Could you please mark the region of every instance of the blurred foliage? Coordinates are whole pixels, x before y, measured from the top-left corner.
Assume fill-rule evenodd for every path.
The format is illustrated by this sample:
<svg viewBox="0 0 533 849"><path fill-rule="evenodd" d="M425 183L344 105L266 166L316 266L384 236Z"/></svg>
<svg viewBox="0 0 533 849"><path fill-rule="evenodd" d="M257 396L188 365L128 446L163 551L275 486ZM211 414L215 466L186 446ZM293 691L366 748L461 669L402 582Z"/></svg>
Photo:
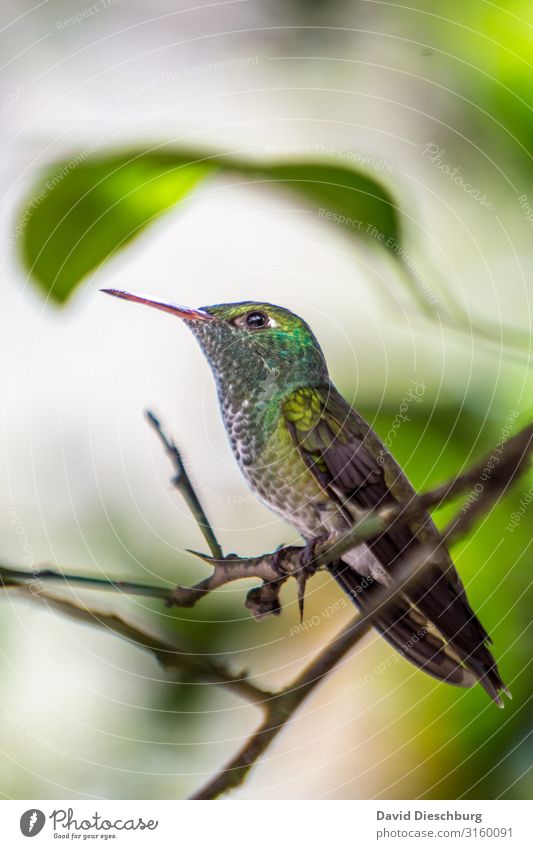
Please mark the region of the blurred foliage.
<svg viewBox="0 0 533 849"><path fill-rule="evenodd" d="M532 84L533 36L533 6L529 0L505 0L499 3L474 0L458 8L445 0L428 3L422 0L410 6L408 15L399 9L397 19L403 32L408 32L432 60L420 67L420 73L441 84L453 99L453 112L448 126L439 132L450 134L449 142L454 143L458 132L463 140L462 155L489 167L496 165L507 176L511 170L530 183L533 178L531 155L531 138L533 131L533 95Z"/></svg>
<svg viewBox="0 0 533 849"><path fill-rule="evenodd" d="M460 695L454 687L437 686L423 700L424 682L420 680L408 693L402 692L403 699L411 697L416 705L404 718L406 740L414 740L430 759L434 785L423 795L432 798L495 798L510 785L508 798L530 798L533 793L533 777L524 772L523 761L527 756L528 736L526 731L531 722L528 706L533 688L533 669L531 663L531 518L526 515L514 530L507 529L513 512L519 508L520 500L533 482L531 475L521 480L483 519L469 536L454 547L453 555L474 608L493 639L500 670L513 695L513 701L506 700L504 713L494 709L479 686ZM399 429L392 449L417 489L425 489L444 481L493 449L499 443L506 421L490 419L472 409L441 405L425 411L423 407L409 409L409 425ZM381 414L373 423L381 437L386 439L392 417ZM447 506L434 514L441 528L462 502ZM399 787L396 798L402 798L407 789ZM511 431L518 432L521 423L516 420ZM487 409L491 404L488 397L480 409Z"/></svg>
<svg viewBox="0 0 533 849"><path fill-rule="evenodd" d="M494 798L505 790L510 798L530 798L533 788L523 770L528 758L526 705L533 685L527 629L530 621L530 602L527 598L530 527L527 516L512 532L504 530L528 485L524 481L493 509L470 538L456 546L454 554L473 605L494 639L501 670L515 697L503 714L495 709L479 686L466 693L441 684L434 687L421 672L406 686L394 691L388 702L401 718L394 726L398 744L410 765L404 780L387 790L386 797L407 798L414 792L432 798ZM41 238L43 251L35 255L43 289L55 281L55 299L66 298L80 277L173 203L186 196L188 190L215 168L211 166L157 164L143 156L138 163L128 159L90 161L70 173L57 197L54 190L30 218L25 241L26 250ZM411 407L408 422L396 433L391 448L417 488L425 489L446 479L495 446L503 423L465 405L453 407L442 404ZM237 672L244 666L234 646L246 646L245 665L253 671L257 653L253 646L265 639L274 645L286 637L292 618L286 610L280 619L257 624L243 607L245 588L241 593L218 593L191 610L167 610L163 627L194 644L199 651L220 656L229 650L231 662ZM177 682L151 682L149 701L161 738L182 741L209 736L211 690L183 675ZM354 177L360 189L355 190L336 185L339 173L328 173L326 184L315 185L310 176L323 180L325 167L279 165L262 178L297 185L300 193L343 214L354 214L353 197L361 199L362 178ZM384 408L379 411L362 411L385 440L397 410ZM400 684L408 661L402 661L381 679L379 696ZM64 250L67 241L84 246L70 261ZM150 603L154 627L161 627L161 611L158 603ZM436 516L441 526L453 509L449 505ZM58 224L52 240L45 242L52 218ZM365 674L356 657L352 658L354 676ZM477 403L479 411L490 409L491 398ZM386 226L395 226L394 216Z"/></svg>
<svg viewBox="0 0 533 849"><path fill-rule="evenodd" d="M533 669L531 665L531 608L530 571L531 521L527 513L515 529L508 530L512 513L519 508L520 499L533 482L533 474L522 480L483 518L469 536L454 547L453 555L474 608L492 637L501 672L513 695L513 701L505 700L505 711L497 710L479 685L467 691L434 681L402 659L385 671L371 688L371 696L390 713L393 744L389 757L398 757L397 746L406 764L405 777L383 797L403 799L414 795L429 798L494 798L504 792L507 798L531 798L533 782L523 767L529 756L528 730L530 721L527 711L533 687ZM281 616L256 622L244 606L245 592L254 581L234 585L232 593L218 591L190 610L174 609L165 612L165 629L197 646L198 650L225 660L237 674L247 667L253 677L269 652L273 668L287 650L285 641L296 620L293 586L289 584L284 592L285 604ZM429 489L461 471L498 445L505 422L498 414L490 418L470 407L447 404L412 405L406 422L395 433L392 449L417 489ZM183 677L172 687L163 682L151 687L150 704L160 714L164 728L175 722L175 734L181 739L189 733L209 737L211 695L208 688ZM362 410L382 439L387 439L398 408L383 406L377 415L373 409ZM350 672L355 682L368 671L360 647L350 659ZM462 498L436 512L435 519L442 528L462 503ZM153 627L161 627L161 608L151 601ZM337 598L339 591L332 580L320 590ZM205 569L192 565L191 581L198 580ZM163 574L177 571L167 559ZM383 782L387 782L388 764L382 763ZM178 567L180 582L183 568L191 569L190 561ZM320 639L317 628L314 650L319 651ZM521 422L516 419L511 432L518 432ZM383 658L391 653L383 642ZM491 406L488 397L479 409ZM294 639L307 639L301 634Z"/></svg>
<svg viewBox="0 0 533 849"><path fill-rule="evenodd" d="M531 506L510 531L511 518L533 479L520 481L452 552L473 605L494 641L494 653L514 697L500 713L479 686L467 691L436 683L401 659L371 686L368 702L384 703L390 729L376 722L383 762L377 765L384 798L532 798L530 708L533 685L531 666ZM138 149L58 161L36 179L20 213L23 261L42 293L57 303L65 302L83 278L142 232L155 218L184 201L202 181L221 173L295 193L303 202L362 223L361 229L348 222L345 231L356 239L368 238L367 224L384 235L381 241L370 235L373 244L385 246L391 238L395 254L401 241L398 206L387 188L354 167L299 160L288 162L252 162L206 152ZM414 56L405 45L410 41L418 50L414 77L439 84L446 99L437 112L439 141L460 145L462 162L468 158L492 180L492 155L499 169L531 182L533 8L529 0L489 3L479 0L456 7L445 0L416 0L410 5L357 3L359 38L389 29L401 39L406 56ZM453 407L448 400L409 408L409 420L398 430L390 447L416 487L425 489L454 475L498 443L507 414L500 380L497 411L492 395L474 397L475 387ZM164 611L164 628L194 642L204 652L227 656L234 669L259 667L260 643L268 645L275 666L294 618L287 609L279 618L256 623L243 607L243 594L218 592L191 610ZM212 689L184 678L172 685L161 677L149 685L149 702L156 712L148 719L166 739L186 739L193 725L197 736L210 740ZM398 408L362 411L383 439L387 437ZM151 551L143 554L157 573L172 575L176 567L163 553ZM328 4L299 0L291 8L321 14ZM388 783L389 762L401 758L402 777L394 786ZM162 626L161 606L150 602L148 618L155 629ZM357 652L349 662L354 679L368 671ZM451 517L451 504L435 514L440 527ZM350 709L346 695L340 712ZM401 76L401 86L413 84ZM192 579L196 569L187 563Z"/></svg>
<svg viewBox="0 0 533 849"><path fill-rule="evenodd" d="M382 245L395 253L398 249L400 237L398 215L391 195L377 180L351 167L310 162L254 163L234 158L195 152L135 150L93 158L80 156L56 163L40 177L21 211L23 260L40 289L58 303L66 301L82 278L137 236L147 225L172 206L181 202L202 179L219 171L235 173L258 184L271 183L291 190L316 208L329 212L355 236Z"/></svg>
<svg viewBox="0 0 533 849"><path fill-rule="evenodd" d="M533 127L532 61L533 57L533 5L527 0L508 0L503 3L492 3L474 4L468 11L470 27L464 29L456 45L461 55L471 62L473 54L481 72L472 76L464 74L464 81L473 83L483 104L487 106L487 111L502 132L501 142L512 148L514 156L518 156L522 167L532 175L530 150Z"/></svg>

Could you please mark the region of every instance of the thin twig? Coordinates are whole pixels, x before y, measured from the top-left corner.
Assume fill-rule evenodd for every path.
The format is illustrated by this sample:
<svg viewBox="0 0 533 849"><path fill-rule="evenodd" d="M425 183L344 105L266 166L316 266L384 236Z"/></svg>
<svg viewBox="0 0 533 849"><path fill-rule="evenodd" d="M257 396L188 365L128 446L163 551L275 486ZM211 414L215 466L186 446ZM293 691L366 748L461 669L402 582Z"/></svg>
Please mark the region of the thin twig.
<svg viewBox="0 0 533 849"><path fill-rule="evenodd" d="M4 583L79 621L105 628L154 654L166 668L187 670L200 679L214 682L231 690L264 710L264 720L236 756L195 795L195 799L212 799L240 785L253 765L287 723L302 702L345 655L367 632L382 609L410 584L419 579L422 571L440 555L440 547L462 537L525 469L533 446L533 424L501 446L496 462L488 463L495 455L490 455L465 473L429 492L413 498L410 503L363 515L357 525L346 534L326 542L318 540L314 568L328 564L359 543L387 530L392 524L416 522L421 510L447 502L470 487L475 496L464 503L440 537L435 537L429 545L423 540L412 558L395 570L395 584L378 592L362 616L351 621L297 677L289 686L276 693L268 693L250 682L245 676L235 677L222 665L203 655L197 655L189 648L178 647L150 635L112 614L100 613L36 590L36 581L53 580L72 581L101 588L153 595L183 606L190 606L207 593L232 580L255 576L261 578L268 593L266 612L276 612L276 593L281 582L301 569L300 547L289 547L280 552L254 558L220 557L205 558L213 567L213 574L193 587L178 587L169 594L167 589L123 582L64 575L48 570L31 572L0 567L0 576ZM194 491L181 463L179 452L163 434L158 422L149 414L178 470L182 482L177 484L182 491ZM212 537L210 549L222 553L195 494L187 503L194 505L193 514L203 529L209 528ZM482 480L483 484L479 491L475 485ZM262 588L255 588L252 593L259 593Z"/></svg>
<svg viewBox="0 0 533 849"><path fill-rule="evenodd" d="M254 557L239 557L235 555L209 557L192 551L214 568L212 574L191 587L178 586L174 588L160 587L125 581L59 573L48 568L40 570L20 570L0 565L0 579L7 583L30 583L52 581L86 585L87 587L158 598L174 606L191 607L209 593L233 581L253 577L261 579L267 587L280 582L290 576L298 576L301 572L301 546L289 546L282 550ZM470 469L448 482L412 498L410 502L363 514L358 522L346 533L333 536L327 540L317 539L313 567L317 569L332 562L357 545L385 531L393 522L395 526L417 520L421 512L449 501L466 490L473 489L485 475L489 461L495 456L492 452ZM505 443L483 486L483 498L477 497L457 514L455 521L460 524L463 534L486 512L490 497L494 501L501 493L502 482L507 486L522 473L533 446L533 425L529 425ZM173 444L162 435L167 450L173 453ZM192 487L187 476L188 486Z"/></svg>
<svg viewBox="0 0 533 849"><path fill-rule="evenodd" d="M353 618L339 634L335 636L311 663L297 677L291 684L265 703L265 717L262 723L236 755L191 798L198 800L215 799L224 793L241 785L252 766L288 722L303 701L348 652L366 635L385 606L419 577L432 561L433 552L420 548L417 552L417 559L403 566L401 575L394 585L376 594L362 616Z"/></svg>
<svg viewBox="0 0 533 849"><path fill-rule="evenodd" d="M421 546L414 556L396 570L394 584L377 592L361 616L354 618L289 685L266 704L264 721L235 756L204 786L191 798L200 800L213 799L242 784L251 768L285 726L303 701L338 663L367 633L385 606L420 578L424 570L433 563L441 546L450 544L464 536L480 515L484 514L524 469L533 448L533 426L529 426L506 444L498 469L498 473L489 479L476 501L466 510L462 507L444 530L440 538L432 548ZM441 500L450 498L465 488L465 484L475 484L480 476L480 466L478 465L464 475L424 496L428 505L435 498Z"/></svg>
<svg viewBox="0 0 533 849"><path fill-rule="evenodd" d="M106 579L74 574L65 574L49 568L43 568L22 570L0 565L0 584L8 585L19 584L34 586L41 583L58 581L67 584L82 585L89 589L116 591L126 594L160 599L168 603L172 593L173 588L119 580Z"/></svg>
<svg viewBox="0 0 533 849"><path fill-rule="evenodd" d="M252 683L244 673L236 675L223 664L201 653L200 649L182 638L178 642L173 636L173 643L153 635L115 614L88 608L72 601L57 597L41 589L36 590L34 585L20 583L12 587L17 591L22 591L32 601L69 617L80 623L98 627L125 639L137 647L149 651L166 670L186 672L196 679L220 685L256 705L261 706L273 695Z"/></svg>
<svg viewBox="0 0 533 849"><path fill-rule="evenodd" d="M175 468L175 475L172 479L172 483L180 492L185 500L205 539L213 557L219 559L223 559L223 552L189 477L179 451L173 440L166 436L158 419L151 411L147 409L146 416L148 421L158 435L165 449Z"/></svg>

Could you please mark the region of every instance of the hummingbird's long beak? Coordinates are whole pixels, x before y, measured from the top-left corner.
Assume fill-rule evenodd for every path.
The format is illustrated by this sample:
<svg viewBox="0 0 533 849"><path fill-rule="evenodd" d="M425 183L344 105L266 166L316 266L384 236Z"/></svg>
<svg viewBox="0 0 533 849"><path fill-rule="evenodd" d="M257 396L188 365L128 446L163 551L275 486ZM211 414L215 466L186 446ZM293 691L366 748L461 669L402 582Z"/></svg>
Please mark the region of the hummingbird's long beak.
<svg viewBox="0 0 533 849"><path fill-rule="evenodd" d="M204 311L185 307L151 299L144 296L114 289L101 289L101 291L110 295L130 301L147 305L154 308L174 314L183 319L207 321L214 320L215 317Z"/></svg>

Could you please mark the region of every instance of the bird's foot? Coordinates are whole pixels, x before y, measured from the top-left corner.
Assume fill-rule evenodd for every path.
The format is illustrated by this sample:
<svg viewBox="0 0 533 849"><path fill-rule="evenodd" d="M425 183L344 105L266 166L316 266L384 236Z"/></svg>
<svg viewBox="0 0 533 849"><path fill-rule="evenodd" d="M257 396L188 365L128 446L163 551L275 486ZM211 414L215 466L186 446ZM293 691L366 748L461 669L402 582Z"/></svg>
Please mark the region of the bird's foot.
<svg viewBox="0 0 533 849"><path fill-rule="evenodd" d="M265 582L259 587L252 588L248 593L246 598L245 605L252 613L257 620L261 619L266 616L271 615L279 615L281 611L281 605L279 597L279 591L285 579L280 579L279 581Z"/></svg>
<svg viewBox="0 0 533 849"><path fill-rule="evenodd" d="M303 549L299 546L287 545L281 545L273 552L272 557L271 564L274 570L282 577L287 577L294 570L290 568L294 561L294 556Z"/></svg>
<svg viewBox="0 0 533 849"><path fill-rule="evenodd" d="M308 570L313 569L315 572L317 567L314 564L317 556L316 553L316 549L317 545L322 546L328 538L328 534L323 534L308 541L302 549L300 557L300 562L303 569Z"/></svg>
<svg viewBox="0 0 533 849"><path fill-rule="evenodd" d="M329 536L325 534L307 541L304 547L291 545L278 547L272 556L271 564L276 573L283 579L291 575L296 579L298 591L298 602L301 622L303 619L305 590L308 579L318 570L315 562L317 557L316 546L323 548L324 544L328 540Z"/></svg>
<svg viewBox="0 0 533 849"><path fill-rule="evenodd" d="M303 548L300 555L300 567L296 576L298 591L298 601L300 616L300 622L303 621L305 592L307 581L316 572L318 567L315 564L317 556L315 550L317 545L322 546L326 542L329 537L326 533L307 542Z"/></svg>

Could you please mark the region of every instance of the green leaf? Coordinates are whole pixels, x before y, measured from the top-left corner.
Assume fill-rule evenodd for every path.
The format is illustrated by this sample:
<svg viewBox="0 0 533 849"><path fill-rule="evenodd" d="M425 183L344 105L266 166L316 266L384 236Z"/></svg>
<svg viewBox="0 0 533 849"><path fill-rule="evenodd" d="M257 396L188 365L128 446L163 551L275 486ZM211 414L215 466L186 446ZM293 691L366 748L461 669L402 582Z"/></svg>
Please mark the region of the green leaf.
<svg viewBox="0 0 533 849"><path fill-rule="evenodd" d="M71 162L63 162L44 174L22 216L22 257L33 278L44 293L60 304L69 297L80 280L138 235L140 231L162 213L186 197L193 187L213 169L213 165L180 160L178 156L167 162L154 155L123 155L87 160L69 168Z"/></svg>
<svg viewBox="0 0 533 849"><path fill-rule="evenodd" d="M269 182L275 182L300 194L316 211L320 218L342 225L356 237L371 240L393 250L400 238L398 216L392 196L380 183L368 175L349 167L309 162L301 163L272 164L269 168L248 168Z"/></svg>
<svg viewBox="0 0 533 849"><path fill-rule="evenodd" d="M351 167L310 162L254 163L223 156L181 152L167 149L159 152L130 151L84 159L81 155L59 163L42 176L22 212L17 230L21 232L23 261L41 290L59 304L66 301L83 277L97 268L162 213L184 199L199 181L216 171L236 172L260 185L272 184L295 193L322 218L344 226L356 238L369 239L397 251L399 240L398 216L391 195L372 177Z"/></svg>

